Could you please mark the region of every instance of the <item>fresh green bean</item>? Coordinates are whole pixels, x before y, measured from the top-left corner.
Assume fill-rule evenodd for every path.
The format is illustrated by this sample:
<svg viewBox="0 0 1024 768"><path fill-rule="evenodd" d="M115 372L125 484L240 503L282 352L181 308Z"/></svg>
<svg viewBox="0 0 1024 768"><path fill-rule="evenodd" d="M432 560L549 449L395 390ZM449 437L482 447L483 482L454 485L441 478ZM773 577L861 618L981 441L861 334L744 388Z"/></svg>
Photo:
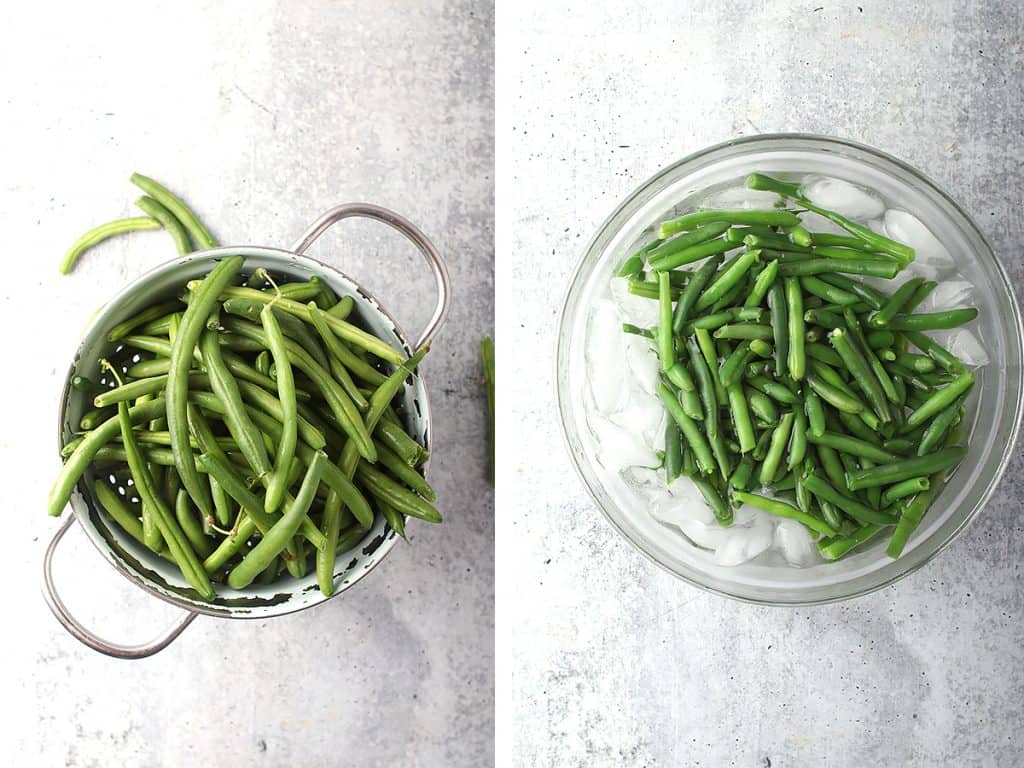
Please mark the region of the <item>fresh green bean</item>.
<svg viewBox="0 0 1024 768"><path fill-rule="evenodd" d="M926 491L930 488L930 483L927 477L921 476L908 479L887 488L882 496L882 503L886 505L890 505L903 498L917 494Z"/></svg>
<svg viewBox="0 0 1024 768"><path fill-rule="evenodd" d="M767 485L771 483L779 469L784 452L788 443L794 420L794 412L788 412L781 417L778 424L773 430L770 444L760 470L759 477L761 483Z"/></svg>
<svg viewBox="0 0 1024 768"><path fill-rule="evenodd" d="M137 173L133 173L130 181L163 206L173 215L188 232L192 239L199 249L207 249L216 247L217 243L209 232L194 213L182 200L172 193L164 186L152 179Z"/></svg>
<svg viewBox="0 0 1024 768"><path fill-rule="evenodd" d="M742 243L736 243L721 239L715 239L729 228L729 224L721 222L713 222L689 232L672 238L662 243L647 254L647 260L652 270L659 271L671 269L740 247Z"/></svg>
<svg viewBox="0 0 1024 768"><path fill-rule="evenodd" d="M278 509L284 496L288 471L293 457L297 439L298 417L294 378L283 334L277 320L271 304L266 304L260 312L262 324L274 362L278 393L278 397L282 406L282 438L278 441L272 469L267 480L265 501L266 511L271 514Z"/></svg>
<svg viewBox="0 0 1024 768"><path fill-rule="evenodd" d="M827 544L823 543L819 548L819 552L825 559L834 561L839 559L855 548L867 542L886 526L876 524L868 524L859 528L848 536L830 540Z"/></svg>
<svg viewBox="0 0 1024 768"><path fill-rule="evenodd" d="M833 536L837 533L828 523L793 506L784 502L759 495L738 490L733 490L731 494L734 499L779 517L796 520L816 532L824 536Z"/></svg>
<svg viewBox="0 0 1024 768"><path fill-rule="evenodd" d="M120 219L103 224L88 231L75 241L66 253L59 268L61 274L68 274L73 268L80 255L85 251L103 241L120 234L135 231L153 230L161 228L160 222L146 215L145 217L132 217Z"/></svg>
<svg viewBox="0 0 1024 768"><path fill-rule="evenodd" d="M927 330L950 329L958 327L976 319L979 311L975 308L960 308L941 312L904 315L897 315L891 319L888 325L893 331L913 331L918 332Z"/></svg>
<svg viewBox="0 0 1024 768"><path fill-rule="evenodd" d="M788 350L787 367L789 375L795 380L803 379L806 371L806 361L804 343L804 334L805 330L803 314L803 300L800 281L796 278L788 277L784 279L784 292L787 308Z"/></svg>
<svg viewBox="0 0 1024 768"><path fill-rule="evenodd" d="M855 499L843 494L831 485L823 478L814 471L804 476L804 482L808 490L816 496L836 506L839 510L862 523L884 525L890 525L895 523L895 519L886 513L875 510Z"/></svg>
<svg viewBox="0 0 1024 768"><path fill-rule="evenodd" d="M951 383L941 389L934 391L921 406L912 412L901 429L901 433L905 433L937 416L939 412L950 406L973 387L975 377L971 372L966 371L961 374Z"/></svg>
<svg viewBox="0 0 1024 768"><path fill-rule="evenodd" d="M270 562L286 548L298 530L312 502L323 471L323 466L327 463L326 454L318 451L314 455L297 494L281 517L256 545L228 575L228 583L234 589L239 590L249 585L256 576L264 570Z"/></svg>
<svg viewBox="0 0 1024 768"><path fill-rule="evenodd" d="M700 470L704 474L711 474L715 468L715 462L710 448L704 435L689 416L684 411L675 393L666 384L660 384L658 392L669 414L679 427L691 450L693 451Z"/></svg>
<svg viewBox="0 0 1024 768"><path fill-rule="evenodd" d="M172 212L154 198L147 196L142 196L136 201L136 205L147 215L157 220L163 229L168 232L174 242L179 255L185 255L193 251L188 233Z"/></svg>
<svg viewBox="0 0 1024 768"><path fill-rule="evenodd" d="M704 478L696 476L691 479L703 496L711 509L719 525L723 527L731 526L733 522L733 513L732 509L729 505L722 497L714 485Z"/></svg>
<svg viewBox="0 0 1024 768"><path fill-rule="evenodd" d="M777 210L769 211L747 210L699 210L661 223L659 230L659 237L666 238L682 231L689 230L714 222L725 222L730 224L776 226L797 226L800 222L799 217L792 212Z"/></svg>
<svg viewBox="0 0 1024 768"><path fill-rule="evenodd" d="M716 255L705 262L701 267L697 269L692 278L682 292L676 305L673 315L672 325L674 333L681 333L684 325L689 318L691 312L700 294L714 275L722 261L721 255Z"/></svg>
<svg viewBox="0 0 1024 768"><path fill-rule="evenodd" d="M751 341L741 341L723 362L719 370L719 378L722 385L727 389L732 385L739 381L745 367L753 355L750 349Z"/></svg>
<svg viewBox="0 0 1024 768"><path fill-rule="evenodd" d="M808 260L782 263L779 272L782 277L793 277L834 273L852 274L892 279L897 274L900 268L896 261L882 261L868 258L850 259L820 258L814 258Z"/></svg>
<svg viewBox="0 0 1024 768"><path fill-rule="evenodd" d="M929 455L902 459L869 469L851 473L848 479L850 487L855 490L881 485L891 485L907 479L923 475L930 475L945 471L960 462L965 454L965 449L960 446L950 446Z"/></svg>
<svg viewBox="0 0 1024 768"><path fill-rule="evenodd" d="M790 439L787 465L787 469L792 470L802 464L806 455L808 442L807 427L807 419L803 411L796 408L793 413L794 417L793 426Z"/></svg>

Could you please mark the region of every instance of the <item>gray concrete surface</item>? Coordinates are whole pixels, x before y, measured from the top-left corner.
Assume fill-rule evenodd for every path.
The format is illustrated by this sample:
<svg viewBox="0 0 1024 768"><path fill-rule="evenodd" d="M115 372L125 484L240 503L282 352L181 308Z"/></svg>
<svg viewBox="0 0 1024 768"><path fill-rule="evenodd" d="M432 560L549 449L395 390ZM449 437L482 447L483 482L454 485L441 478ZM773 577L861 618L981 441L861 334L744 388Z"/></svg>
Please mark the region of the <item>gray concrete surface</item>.
<svg viewBox="0 0 1024 768"><path fill-rule="evenodd" d="M480 386L477 343L493 326L493 13L485 4L464 0L420 2L260 2L239 3L19 3L0 9L0 207L7 269L0 293L6 363L1 387L7 415L0 436L0 502L7 525L5 622L0 669L6 703L0 723L0 764L24 766L482 766L493 761L493 498L486 477L485 405ZM174 645L150 660L132 663L102 658L68 636L48 613L39 590L41 552L58 523L44 515L44 501L58 464L54 429L62 379L86 320L107 296L144 270L175 255L163 233L141 233L90 251L72 277L60 278L55 269L67 245L87 227L128 213L139 192L127 183L133 169L152 174L184 194L223 242L288 246L321 211L340 201L367 200L394 208L421 225L449 260L456 293L451 316L424 368L433 396L436 444L430 470L448 520L443 528L411 523L412 546L400 546L372 576L334 601L293 617L250 623L199 619ZM432 282L413 249L381 227L352 222L325 236L314 253L360 278L414 333L430 315ZM115 639L146 640L171 620L176 611L144 597L108 568L78 531L70 533L57 571L74 611Z"/></svg>
<svg viewBox="0 0 1024 768"><path fill-rule="evenodd" d="M499 8L499 145L509 148L506 170L499 183L499 227L510 234L512 259L499 263L498 284L517 286L515 296L499 295L503 369L530 371L529 377L501 377L506 423L519 429L502 447L502 514L499 524L499 625L511 633L511 765L788 768L887 766L1016 766L1024 762L1024 694L1021 562L1024 554L1020 508L1024 463L1018 446L1004 482L979 520L938 560L892 588L846 604L797 610L751 607L704 594L652 566L612 530L586 496L563 450L551 383L556 320L569 276L593 230L625 195L664 164L715 142L758 132L801 130L850 137L889 151L934 177L975 217L1023 292L1024 90L1021 84L1024 14L1016 2L716 1L677 3L657 0L645 3L529 3Z"/></svg>

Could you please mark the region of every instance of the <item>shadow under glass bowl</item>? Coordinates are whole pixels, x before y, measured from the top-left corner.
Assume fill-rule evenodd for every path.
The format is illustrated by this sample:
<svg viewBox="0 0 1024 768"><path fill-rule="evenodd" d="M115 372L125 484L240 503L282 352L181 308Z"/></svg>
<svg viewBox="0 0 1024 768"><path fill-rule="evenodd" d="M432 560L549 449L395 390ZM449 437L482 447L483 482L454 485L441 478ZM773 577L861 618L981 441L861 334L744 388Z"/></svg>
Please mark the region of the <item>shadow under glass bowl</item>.
<svg viewBox="0 0 1024 768"><path fill-rule="evenodd" d="M1008 277L977 227L949 195L915 169L875 149L846 140L802 134L779 134L743 138L705 149L662 170L632 193L599 228L572 278L562 312L557 342L556 377L558 406L569 451L589 493L614 527L631 543L660 566L693 585L729 597L762 604L795 605L837 601L871 592L910 574L944 549L982 509L1007 466L1017 434L1022 408L1022 323ZM836 562L801 568L749 563L732 568L716 565L710 555L658 521L606 470L599 468L588 417L594 406L588 387L587 354L591 315L596 301L606 294L616 269L650 231L651 225L693 208L706 191L738 184L750 171L834 176L873 190L919 218L948 249L962 277L974 285L973 301L981 313L970 327L988 351L990 363L976 371L977 381L968 401L965 429L969 447L967 456L947 482L898 561L885 556L885 535Z"/></svg>

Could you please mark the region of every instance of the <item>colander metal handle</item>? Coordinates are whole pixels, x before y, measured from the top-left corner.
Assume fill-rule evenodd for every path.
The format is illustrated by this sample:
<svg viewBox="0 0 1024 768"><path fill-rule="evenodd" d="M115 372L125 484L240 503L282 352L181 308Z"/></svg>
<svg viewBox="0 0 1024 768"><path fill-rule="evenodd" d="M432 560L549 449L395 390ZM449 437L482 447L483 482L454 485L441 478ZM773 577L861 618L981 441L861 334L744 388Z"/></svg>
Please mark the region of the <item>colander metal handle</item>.
<svg viewBox="0 0 1024 768"><path fill-rule="evenodd" d="M87 646L94 650L112 657L124 659L141 659L152 655L162 650L175 640L199 614L194 612L187 612L160 636L145 644L128 646L110 642L93 633L77 621L70 613L57 592L52 573L52 560L58 544L71 526L77 519L70 515L54 536L46 550L43 563L44 576L43 585L44 596L48 605L58 620L71 635Z"/></svg>
<svg viewBox="0 0 1024 768"><path fill-rule="evenodd" d="M291 250L301 255L333 224L343 219L353 217L369 218L385 223L400 232L418 248L429 266L434 277L437 293L437 302L431 318L416 343L417 348L429 343L445 322L449 308L451 296L450 279L446 265L436 248L420 229L400 215L383 207L367 203L348 203L332 208L320 216L309 228Z"/></svg>

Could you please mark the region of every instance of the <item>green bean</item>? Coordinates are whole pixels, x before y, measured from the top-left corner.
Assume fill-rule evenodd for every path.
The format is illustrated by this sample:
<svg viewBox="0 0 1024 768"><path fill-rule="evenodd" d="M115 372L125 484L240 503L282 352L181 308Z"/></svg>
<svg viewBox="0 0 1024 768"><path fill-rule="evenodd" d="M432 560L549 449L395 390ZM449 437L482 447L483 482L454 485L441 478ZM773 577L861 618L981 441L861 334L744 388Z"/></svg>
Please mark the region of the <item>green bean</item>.
<svg viewBox="0 0 1024 768"><path fill-rule="evenodd" d="M895 520L888 514L875 510L855 499L841 493L814 471L804 476L804 482L808 490L816 496L834 505L840 510L851 517L863 523L886 525L894 524Z"/></svg>
<svg viewBox="0 0 1024 768"><path fill-rule="evenodd" d="M908 301L903 305L903 312L909 314L926 299L937 286L938 283L934 281L927 281L920 284Z"/></svg>
<svg viewBox="0 0 1024 768"><path fill-rule="evenodd" d="M831 540L826 544L819 546L819 553L827 560L837 560L855 548L867 542L886 526L870 524L861 527L848 536Z"/></svg>
<svg viewBox="0 0 1024 768"><path fill-rule="evenodd" d="M328 357L314 335L302 319L283 311L272 310L283 334L298 343L320 366L325 368L329 366ZM223 309L230 314L244 318L254 323L261 323L261 311L267 304L247 299L229 299L223 303Z"/></svg>
<svg viewBox="0 0 1024 768"><path fill-rule="evenodd" d="M362 459L358 464L356 475L359 480L373 495L381 498L400 512L433 523L441 523L442 519L438 511L427 502L408 490L402 487L387 475Z"/></svg>
<svg viewBox="0 0 1024 768"><path fill-rule="evenodd" d="M965 449L960 446L951 446L928 455L902 459L870 469L852 473L849 478L849 484L854 491L879 485L888 485L922 475L929 475L944 471L959 463L965 454Z"/></svg>
<svg viewBox="0 0 1024 768"><path fill-rule="evenodd" d="M895 559L901 555L912 532L917 528L938 492L944 473L940 472L929 478L929 487L925 490L920 492L908 502L905 500L900 503L905 505L886 551L888 556Z"/></svg>
<svg viewBox="0 0 1024 768"><path fill-rule="evenodd" d="M294 454L297 437L298 418L294 379L283 335L271 304L263 305L260 315L263 327L274 362L279 399L282 406L282 438L278 441L272 469L267 480L265 506L268 513L274 513L282 503L286 487L287 474Z"/></svg>
<svg viewBox="0 0 1024 768"><path fill-rule="evenodd" d="M293 365L307 375L323 395L331 411L356 448L363 457L371 461L376 461L376 454L369 433L355 404L328 372L316 363L303 348L290 339L285 339L285 348ZM225 327L244 336L257 340L265 346L270 345L265 332L260 326L235 318L224 318Z"/></svg>
<svg viewBox="0 0 1024 768"><path fill-rule="evenodd" d="M824 536L834 536L836 532L828 523L793 506L784 502L759 495L738 490L734 490L731 495L736 500L779 517L796 520L816 532Z"/></svg>
<svg viewBox="0 0 1024 768"><path fill-rule="evenodd" d="M114 415L114 411L110 407L103 407L110 404L104 402L83 414L79 423L79 428L86 431L93 429L101 423Z"/></svg>
<svg viewBox="0 0 1024 768"><path fill-rule="evenodd" d="M115 416L107 420L85 435L74 451L65 461L51 490L48 501L48 515L59 516L63 511L77 482L100 449L110 442L120 429L119 417ZM163 398L158 398L129 409L129 416L133 424L147 422L155 418L164 410L165 402Z"/></svg>
<svg viewBox="0 0 1024 768"><path fill-rule="evenodd" d="M816 392L812 389L807 389L804 394L804 405L808 423L808 431L811 436L815 437L819 437L825 433L825 417L824 408L820 398Z"/></svg>
<svg viewBox="0 0 1024 768"><path fill-rule="evenodd" d="M388 448L382 445L378 445L378 460L380 465L387 469L394 478L407 486L430 502L435 502L437 497L434 490L420 473L406 464L400 457ZM668 451L666 446L666 456Z"/></svg>
<svg viewBox="0 0 1024 768"><path fill-rule="evenodd" d="M962 395L935 416L928 425L920 439L916 453L920 456L930 453L940 444L947 433L961 416L962 403L964 399Z"/></svg>
<svg viewBox="0 0 1024 768"><path fill-rule="evenodd" d="M784 385L776 381L771 380L764 376L759 375L747 377L747 383L752 387L770 397L777 402L789 405L799 402L799 397Z"/></svg>
<svg viewBox="0 0 1024 768"><path fill-rule="evenodd" d="M715 390L715 383L710 370L703 356L699 345L693 336L686 339L686 346L703 409L704 430L711 437L718 433L718 415L719 403Z"/></svg>
<svg viewBox="0 0 1024 768"><path fill-rule="evenodd" d="M715 395L717 400L720 404L725 403L727 397L724 386L722 385L719 373L719 363L713 340L709 333L700 329L696 329L693 335L696 340L701 352L710 372L715 389Z"/></svg>
<svg viewBox="0 0 1024 768"><path fill-rule="evenodd" d="M397 424L393 424L381 419L375 430L374 436L383 444L395 451L409 466L417 466L425 462L429 454L420 444L406 433L404 427Z"/></svg>
<svg viewBox="0 0 1024 768"><path fill-rule="evenodd" d="M898 392L879 358L868 342L860 322L851 309L847 307L844 311L844 319L855 346L867 363L872 374L886 400L897 406L900 402ZM884 422L892 421L892 411L886 406L885 410L889 415L889 419L884 419L879 413L879 417Z"/></svg>
<svg viewBox="0 0 1024 768"><path fill-rule="evenodd" d="M205 519L213 515L212 502L207 485L201 482L196 469L194 456L188 444L187 402L188 396L188 376L195 349L210 314L216 306L218 294L238 275L244 262L242 256L231 256L218 263L193 292L171 350L166 390L166 415L178 472L185 488ZM173 210L160 196L145 190ZM181 213L174 211L181 220Z"/></svg>
<svg viewBox="0 0 1024 768"><path fill-rule="evenodd" d="M743 243L749 248L768 249L787 252L804 253L810 252L811 248L806 246L802 246L791 241L785 237L777 235L753 234L748 234L743 239Z"/></svg>
<svg viewBox="0 0 1024 768"><path fill-rule="evenodd" d="M972 388L976 377L968 371L959 375L953 382L931 394L924 403L910 414L900 432L905 433L935 417L938 413L951 405Z"/></svg>
<svg viewBox="0 0 1024 768"><path fill-rule="evenodd" d="M753 286L750 292L744 302L744 306L749 308L760 306L767 295L778 274L779 264L778 260L770 260L758 274L754 281Z"/></svg>
<svg viewBox="0 0 1024 768"><path fill-rule="evenodd" d="M803 300L800 281L796 278L788 278L784 279L784 294L787 306L788 348L788 374L797 381L805 377L806 363L804 344L804 335Z"/></svg>
<svg viewBox="0 0 1024 768"><path fill-rule="evenodd" d="M888 295L869 285L843 274L832 273L818 275L819 279L850 292L856 295L871 308L876 310L881 308L888 299Z"/></svg>
<svg viewBox="0 0 1024 768"><path fill-rule="evenodd" d="M314 455L297 494L283 514L265 534L256 545L228 575L228 583L233 589L240 590L247 586L277 556L288 546L305 518L313 499L323 471L323 466L327 463L326 454L318 451Z"/></svg>
<svg viewBox="0 0 1024 768"><path fill-rule="evenodd" d="M627 278L632 277L642 272L644 267L644 260L642 256L638 254L634 254L625 261L617 272L617 276Z"/></svg>
<svg viewBox="0 0 1024 768"><path fill-rule="evenodd" d="M842 305L852 305L859 302L859 297L850 292L832 285L812 275L807 275L799 279L804 290L813 295L817 296L830 303Z"/></svg>
<svg viewBox="0 0 1024 768"><path fill-rule="evenodd" d="M205 558L212 554L213 548L211 540L204 532L204 527L201 522L197 520L187 492L183 489L179 489L173 497L175 501L175 516L178 523L193 549L198 557Z"/></svg>
<svg viewBox="0 0 1024 768"><path fill-rule="evenodd" d="M664 462L666 477L666 483L670 485L682 474L683 464L681 435L678 426L673 420L668 419L664 432L665 447Z"/></svg>
<svg viewBox="0 0 1024 768"><path fill-rule="evenodd" d="M756 418L760 419L767 424L773 424L779 420L778 411L771 399L761 392L756 390L747 388L744 392L750 410Z"/></svg>
<svg viewBox="0 0 1024 768"><path fill-rule="evenodd" d="M834 273L852 274L892 279L897 274L900 268L896 262L882 261L868 258L852 259L814 258L804 261L783 263L780 267L780 275L784 277L793 277Z"/></svg>
<svg viewBox="0 0 1024 768"><path fill-rule="evenodd" d="M265 447L257 429L248 416L243 405L239 384L230 373L222 358L216 332L207 330L200 342L204 363L207 369L213 391L226 405L225 424L252 468L260 480L272 470Z"/></svg>
<svg viewBox="0 0 1024 768"><path fill-rule="evenodd" d="M873 247L859 238L850 236L827 233L821 233L815 232L810 234L811 239L813 246L837 247L841 247L857 249L865 251L875 251Z"/></svg>
<svg viewBox="0 0 1024 768"><path fill-rule="evenodd" d="M146 545L141 524L138 518L125 505L117 494L105 482L96 482L93 486L94 496L106 513L130 536L141 544ZM168 552L165 547L155 553L175 563Z"/></svg>
<svg viewBox="0 0 1024 768"><path fill-rule="evenodd" d="M753 264L758 260L759 252L755 250L742 253L733 262L722 269L698 297L694 309L698 312L709 307L721 298L728 291L736 286L749 271Z"/></svg>
<svg viewBox="0 0 1024 768"><path fill-rule="evenodd" d="M848 332L843 329L835 329L828 335L832 345L841 358L847 370L849 370L871 407L882 422L892 421L886 398L886 394L863 354L849 337Z"/></svg>
<svg viewBox="0 0 1024 768"><path fill-rule="evenodd" d="M103 241L120 234L135 231L153 230L161 228L160 222L153 218L147 216L124 218L106 223L89 230L73 243L65 255L59 268L61 274L68 274L73 268L79 256L85 251Z"/></svg>
<svg viewBox="0 0 1024 768"><path fill-rule="evenodd" d="M181 307L180 301L175 300L153 305L124 321L114 326L107 334L107 341L114 342L121 340L135 329L173 312Z"/></svg>
<svg viewBox="0 0 1024 768"><path fill-rule="evenodd" d="M770 321L773 332L775 360L775 375L780 378L788 375L789 346L790 342L789 331L788 308L785 288L783 282L776 282L770 288L768 294L768 303L770 314Z"/></svg>
<svg viewBox="0 0 1024 768"><path fill-rule="evenodd" d="M797 226L800 222L799 217L791 212L778 210L769 211L747 210L700 210L661 223L659 230L659 237L666 238L682 231L694 229L699 226L708 224L712 222L726 222L730 224L741 224L771 226Z"/></svg>
<svg viewBox="0 0 1024 768"><path fill-rule="evenodd" d="M787 465L787 469L792 470L802 464L806 455L808 442L807 427L807 418L802 410L796 409L793 411L794 417L793 426L790 439Z"/></svg>
<svg viewBox="0 0 1024 768"><path fill-rule="evenodd" d="M882 308L869 319L868 324L874 328L885 328L902 309L923 282L923 278L914 277L902 284L892 295Z"/></svg>
<svg viewBox="0 0 1024 768"><path fill-rule="evenodd" d="M740 225L738 226L732 226L725 234L726 239L732 240L734 242L742 242L744 237L751 234L769 236L774 236L778 234L772 226L756 225Z"/></svg>
<svg viewBox="0 0 1024 768"><path fill-rule="evenodd" d="M837 213L820 207L812 203L793 189L793 185L782 182L762 174L754 173L747 177L747 186L752 189L771 191L793 199L799 205L826 218L878 251L892 255L898 259L900 266L904 267L914 260L915 254L913 249L906 245L890 239L856 223Z"/></svg>
<svg viewBox="0 0 1024 768"><path fill-rule="evenodd" d="M309 317L328 350L329 356L329 366L332 373L352 399L360 411L365 411L368 407L368 402L359 390L345 366L344 360L353 358L351 351L347 349L328 327L324 313L311 301L307 306L309 310Z"/></svg>
<svg viewBox="0 0 1024 768"><path fill-rule="evenodd" d="M357 327L331 315L325 315L328 325L340 338L353 344L388 362L400 365L403 360L402 355L382 340ZM276 307L303 320L308 320L309 312L306 305L292 299L280 297L254 289L228 286L221 291L222 300L234 298L247 298L266 303L274 302Z"/></svg>
<svg viewBox="0 0 1024 768"><path fill-rule="evenodd" d="M930 357L945 371L958 374L964 372L964 365L959 359L921 332L912 330L901 334L919 349Z"/></svg>
<svg viewBox="0 0 1024 768"><path fill-rule="evenodd" d="M730 477L728 483L729 487L738 490L746 490L749 486L750 481L754 470L754 461L750 455L742 457L736 468Z"/></svg>
<svg viewBox="0 0 1024 768"><path fill-rule="evenodd" d="M977 318L978 312L977 308L963 308L931 313L923 313L907 315L896 315L889 323L889 327L895 331L914 331L918 332L927 330L950 329L958 327Z"/></svg>
<svg viewBox="0 0 1024 768"><path fill-rule="evenodd" d="M899 483L893 485L886 489L882 496L882 502L887 505L893 504L900 499L920 493L929 489L930 485L929 479L923 476L919 476L905 480Z"/></svg>
<svg viewBox="0 0 1024 768"><path fill-rule="evenodd" d="M897 460L897 456L867 441L833 432L826 431L819 435L809 434L808 439L810 443L821 446L826 446L834 450L854 456L866 458L876 462L887 462Z"/></svg>
<svg viewBox="0 0 1024 768"><path fill-rule="evenodd" d="M719 493L713 484L701 477L697 476L690 479L702 494L712 511L719 525L725 527L731 526L733 522L733 513L732 509Z"/></svg>
<svg viewBox="0 0 1024 768"><path fill-rule="evenodd" d="M816 394L823 400L838 409L851 413L859 413L864 410L864 404L855 397L827 382L816 372L808 372L807 377L807 382Z"/></svg>
<svg viewBox="0 0 1024 768"><path fill-rule="evenodd" d="M658 331L656 335L660 365L663 372L668 371L675 363L674 337L672 329L673 311L670 280L668 272L662 272L658 274L659 295L659 318Z"/></svg>
<svg viewBox="0 0 1024 768"><path fill-rule="evenodd" d="M715 462L710 448L704 435L683 409L675 393L666 384L660 384L658 392L669 414L679 427L690 448L694 452L700 471L704 474L711 474L715 468Z"/></svg>
<svg viewBox="0 0 1024 768"><path fill-rule="evenodd" d="M346 295L339 300L335 305L325 311L338 319L344 320L349 317L354 308L354 298L350 295Z"/></svg>
<svg viewBox="0 0 1024 768"><path fill-rule="evenodd" d="M212 600L216 595L203 567L176 519L155 487L144 457L134 437L133 423L134 419L127 403L123 401L118 404L118 421L126 454L126 459L138 494L144 510L149 510L169 551L189 583L204 600ZM145 539L145 519L142 531Z"/></svg>
<svg viewBox="0 0 1024 768"><path fill-rule="evenodd" d="M735 323L721 326L713 334L714 338L718 339L741 340L769 340L773 338L773 331L771 325L764 325L756 323Z"/></svg>
<svg viewBox="0 0 1024 768"><path fill-rule="evenodd" d="M753 355L750 349L751 341L742 341L729 355L722 364L719 370L719 378L723 387L727 389L740 380L745 367Z"/></svg>
<svg viewBox="0 0 1024 768"><path fill-rule="evenodd" d="M129 180L134 184L139 187L150 197L157 201L173 215L187 231L199 249L207 249L216 247L217 243L209 232L185 203L161 184L152 179L134 172Z"/></svg>
<svg viewBox="0 0 1024 768"><path fill-rule="evenodd" d="M759 477L761 483L767 485L771 483L780 466L782 457L788 443L794 420L794 412L788 412L781 417L778 424L773 430L770 444L760 470Z"/></svg>
<svg viewBox="0 0 1024 768"><path fill-rule="evenodd" d="M674 310L672 324L673 332L677 334L681 332L700 294L714 275L722 261L722 256L714 256L706 261L695 273L681 294Z"/></svg>
<svg viewBox="0 0 1024 768"><path fill-rule="evenodd" d="M162 204L152 197L143 196L136 200L136 205L147 215L158 221L164 230L168 232L174 242L179 255L185 255L193 251L188 233L178 219Z"/></svg>
<svg viewBox="0 0 1024 768"><path fill-rule="evenodd" d="M715 239L729 228L729 223L713 222L689 232L672 238L662 243L647 254L647 261L653 271L661 271L671 269L700 260L707 257L740 247L741 244L722 239Z"/></svg>
<svg viewBox="0 0 1024 768"><path fill-rule="evenodd" d="M935 362L928 356L903 352L895 355L895 361L898 365L918 373L930 373L935 370Z"/></svg>

